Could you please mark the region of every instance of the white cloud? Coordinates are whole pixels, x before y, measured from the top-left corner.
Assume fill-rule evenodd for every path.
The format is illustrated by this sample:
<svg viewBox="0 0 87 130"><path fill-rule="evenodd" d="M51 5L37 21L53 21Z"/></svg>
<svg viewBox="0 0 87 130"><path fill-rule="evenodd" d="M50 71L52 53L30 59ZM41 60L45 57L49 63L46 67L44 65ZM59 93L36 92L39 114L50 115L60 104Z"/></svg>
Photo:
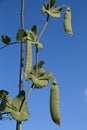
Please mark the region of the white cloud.
<svg viewBox="0 0 87 130"><path fill-rule="evenodd" d="M85 102L87 105L87 87L84 91L84 94Z"/></svg>
<svg viewBox="0 0 87 130"><path fill-rule="evenodd" d="M87 89L85 89L85 96L87 96Z"/></svg>

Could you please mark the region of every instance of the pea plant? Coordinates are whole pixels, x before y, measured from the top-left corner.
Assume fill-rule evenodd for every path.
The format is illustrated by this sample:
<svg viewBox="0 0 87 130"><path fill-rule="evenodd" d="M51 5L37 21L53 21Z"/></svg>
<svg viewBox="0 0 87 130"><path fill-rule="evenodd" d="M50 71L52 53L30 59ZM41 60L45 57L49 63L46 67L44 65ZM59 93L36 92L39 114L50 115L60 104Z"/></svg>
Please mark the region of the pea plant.
<svg viewBox="0 0 87 130"><path fill-rule="evenodd" d="M40 40L47 26L50 19L48 18L52 17L58 19L58 21L61 16L62 11L64 8L64 28L65 32L69 35L71 35L73 34L72 30L71 21L71 10L69 6L63 5L60 6L56 5L56 0L48 0L43 6L42 4L41 13L42 11L43 15L46 15L46 19L45 23L44 23L41 31L39 35L38 32L38 27L35 25L34 25L29 29L31 30L25 30L24 27L24 4L24 0L21 0L22 4L21 9L21 27L16 34L16 40L15 42L11 42L11 38L5 34L2 34L1 38L4 45L0 48L1 49L14 44L20 44L21 48L20 53L21 54L20 61L20 77L19 90L19 94L15 96L14 100L13 98L9 96L9 92L5 89L4 90L0 90L0 120L2 120L5 118L2 116L6 115L10 115L11 119L15 120L17 122L16 126L16 130L21 130L22 122L23 121L27 121L30 113L28 107L27 101L31 93L34 89L43 89L41 88L46 87L50 84L51 84L50 93L50 112L52 119L53 122L59 126L61 125L60 110L60 98L58 84L56 78L53 73L45 70L43 66L45 63L44 59L40 61L38 57L39 53L38 53L43 47L43 45ZM31 84L29 87L29 91L26 93L23 87L23 79L25 79L25 81L31 83ZM32 46L35 46L36 49L35 54L35 63L33 66L32 58L33 60L32 49L33 49ZM24 48L26 48L25 50L24 52Z"/></svg>

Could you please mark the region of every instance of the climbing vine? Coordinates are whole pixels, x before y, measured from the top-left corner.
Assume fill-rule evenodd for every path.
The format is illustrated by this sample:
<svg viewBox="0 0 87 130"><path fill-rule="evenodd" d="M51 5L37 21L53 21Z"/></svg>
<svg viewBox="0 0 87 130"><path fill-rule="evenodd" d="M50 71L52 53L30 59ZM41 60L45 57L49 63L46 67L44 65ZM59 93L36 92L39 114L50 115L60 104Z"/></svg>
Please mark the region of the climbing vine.
<svg viewBox="0 0 87 130"><path fill-rule="evenodd" d="M26 94L25 91L26 90L23 90L22 86L20 86L19 92L20 93L16 95L14 99L11 99L13 98L9 96L9 92L5 89L4 90L0 90L0 101L1 99L0 106L0 120L2 120L5 118L3 117L6 113L7 116L9 114L12 119L17 121L18 122L27 121L30 113L28 107L29 107L27 103L28 98L33 90L36 89L43 89L41 88L46 87L50 84L51 85L50 92L50 112L53 122L60 126L61 125L60 108L60 102L59 89L58 85L57 80L53 73L46 70L43 67L45 63L44 59L41 60L41 62L38 58L38 51L44 48L44 46L41 42L41 38L47 26L50 19L50 17L52 17L59 20L60 16L61 18L62 10L66 11L64 13L64 28L65 32L69 35L71 35L73 34L72 30L71 19L71 10L69 6L64 5L58 6L60 5L56 5L56 0L49 0L42 6L41 10L42 14L47 16L46 19L45 23L44 23L41 31L39 35L38 33L38 29L37 25L33 25L30 29L31 30L25 30L23 26L20 28L16 34L16 41L12 42L11 37L6 35L7 34L2 34L1 38L2 40L3 45L4 44L0 49L4 49L6 47L13 45L18 44L22 45L22 49L21 52L23 51L24 54L22 55L24 59L23 63L20 67L20 71L22 66L22 69L23 67L22 73L20 73L23 79L25 79L26 82L31 82L31 87L30 85L29 90ZM35 63L33 66L32 62L33 58L32 51L32 46L35 46L36 50L35 55ZM25 45L26 49L25 52L23 49L23 48ZM21 79L19 84L23 85L21 83ZM17 130L21 130L19 129L17 128Z"/></svg>

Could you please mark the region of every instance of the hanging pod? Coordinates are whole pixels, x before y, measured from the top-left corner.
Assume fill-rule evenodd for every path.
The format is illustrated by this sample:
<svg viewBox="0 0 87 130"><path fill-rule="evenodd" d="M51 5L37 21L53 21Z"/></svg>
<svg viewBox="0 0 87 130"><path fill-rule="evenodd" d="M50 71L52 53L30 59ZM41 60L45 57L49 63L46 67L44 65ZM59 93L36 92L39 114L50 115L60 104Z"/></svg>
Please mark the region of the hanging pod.
<svg viewBox="0 0 87 130"><path fill-rule="evenodd" d="M32 67L32 46L30 41L28 39L26 42L26 55L25 68L25 73L27 76L30 72Z"/></svg>
<svg viewBox="0 0 87 130"><path fill-rule="evenodd" d="M25 72L24 72L27 77L30 73L32 68L32 45L36 45L35 46L37 45L38 49L42 49L43 47L43 45L37 41L37 36L35 35L37 31L36 26L33 26L31 31L27 31L26 29L24 36L24 40L26 41L26 54L25 67Z"/></svg>
<svg viewBox="0 0 87 130"><path fill-rule="evenodd" d="M61 124L60 119L60 109L59 96L59 90L58 86L56 82L56 80L54 80L51 87L50 94L50 111L53 122L57 123L56 124L60 126L60 122Z"/></svg>
<svg viewBox="0 0 87 130"><path fill-rule="evenodd" d="M71 22L71 11L70 7L67 7L64 15L64 27L65 33L66 31L69 35L73 35Z"/></svg>

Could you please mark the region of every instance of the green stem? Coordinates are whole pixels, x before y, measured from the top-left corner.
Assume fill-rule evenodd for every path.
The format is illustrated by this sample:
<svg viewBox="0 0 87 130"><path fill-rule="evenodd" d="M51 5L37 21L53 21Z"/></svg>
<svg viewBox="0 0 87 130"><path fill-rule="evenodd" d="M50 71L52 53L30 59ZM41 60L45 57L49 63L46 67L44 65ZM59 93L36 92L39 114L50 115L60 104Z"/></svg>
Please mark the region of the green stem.
<svg viewBox="0 0 87 130"><path fill-rule="evenodd" d="M50 9L50 0L49 1L49 11Z"/></svg>
<svg viewBox="0 0 87 130"><path fill-rule="evenodd" d="M38 66L38 48L36 44L36 76L37 78L37 74Z"/></svg>
<svg viewBox="0 0 87 130"><path fill-rule="evenodd" d="M31 87L30 87L26 96L22 103L19 111L21 111L23 104L27 101L28 97L29 97L34 85L34 83L32 83Z"/></svg>
<svg viewBox="0 0 87 130"><path fill-rule="evenodd" d="M29 97L31 92L33 89L34 83L32 83L31 87L30 87L26 96L25 101L26 102L28 98Z"/></svg>
<svg viewBox="0 0 87 130"><path fill-rule="evenodd" d="M5 48L9 46L9 45L13 45L18 43L22 43L20 42L13 42L7 45L3 45L5 46L0 47L0 50Z"/></svg>
<svg viewBox="0 0 87 130"><path fill-rule="evenodd" d="M19 82L19 94L22 89L23 83L23 78L24 64L24 42L22 38L21 45L21 52L20 56L21 54L20 59L20 69ZM21 29L24 29L24 0L21 0ZM17 120L16 126L16 130L22 130L22 122L18 122Z"/></svg>
<svg viewBox="0 0 87 130"><path fill-rule="evenodd" d="M47 15L47 17L42 29L42 31L41 31L37 41L39 41L46 28L49 20L49 15Z"/></svg>
<svg viewBox="0 0 87 130"><path fill-rule="evenodd" d="M47 17L42 29L42 32L41 30L39 37L38 35L37 41L39 41L47 26L49 19L49 15L47 15ZM38 64L38 48L36 44L36 78L37 76Z"/></svg>

